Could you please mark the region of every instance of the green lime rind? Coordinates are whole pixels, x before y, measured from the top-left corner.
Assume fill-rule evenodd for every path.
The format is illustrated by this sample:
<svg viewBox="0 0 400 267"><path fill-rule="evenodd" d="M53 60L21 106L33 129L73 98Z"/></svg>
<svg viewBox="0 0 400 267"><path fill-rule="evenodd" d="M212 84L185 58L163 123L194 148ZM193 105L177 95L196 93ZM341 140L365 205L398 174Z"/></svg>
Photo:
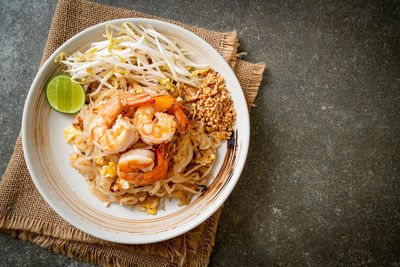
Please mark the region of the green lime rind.
<svg viewBox="0 0 400 267"><path fill-rule="evenodd" d="M70 76L65 74L61 74L53 77L49 80L46 86L45 94L47 101L52 109L58 112L66 114L74 114L80 111L80 110L84 105L86 101L86 96L85 91L81 84Z"/></svg>

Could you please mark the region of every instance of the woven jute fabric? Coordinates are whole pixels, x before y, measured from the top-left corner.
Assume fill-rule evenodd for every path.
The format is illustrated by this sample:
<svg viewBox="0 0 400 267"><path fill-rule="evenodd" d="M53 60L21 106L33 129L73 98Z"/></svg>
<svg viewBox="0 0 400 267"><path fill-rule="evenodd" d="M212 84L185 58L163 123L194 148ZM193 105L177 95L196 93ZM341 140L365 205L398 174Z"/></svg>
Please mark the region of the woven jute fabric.
<svg viewBox="0 0 400 267"><path fill-rule="evenodd" d="M139 245L125 245L104 241L91 236L75 228L65 221L54 212L43 199L35 187L28 172L23 155L21 137L19 135L14 151L0 185L0 229L17 237L81 260L106 266L204 266L208 264L215 237L221 209L196 228L182 235L170 240L153 244ZM148 15L139 12L101 5L84 1L60 0L57 6L44 52L42 63L62 44L71 37L86 28L102 22L114 19L132 17L155 18L179 25L193 32L207 41L228 61L235 72L245 94L249 109L255 98L262 79L264 64L254 64L236 59L236 51L238 44L236 32L226 33L219 33Z"/></svg>

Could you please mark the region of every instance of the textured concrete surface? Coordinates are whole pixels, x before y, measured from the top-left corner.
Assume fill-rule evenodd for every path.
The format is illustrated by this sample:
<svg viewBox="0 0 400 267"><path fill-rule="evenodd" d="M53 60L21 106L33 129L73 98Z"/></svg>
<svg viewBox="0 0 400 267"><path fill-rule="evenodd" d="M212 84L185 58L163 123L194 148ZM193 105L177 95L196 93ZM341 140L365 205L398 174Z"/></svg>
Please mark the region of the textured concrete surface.
<svg viewBox="0 0 400 267"><path fill-rule="evenodd" d="M248 52L244 59L254 62L259 61L267 63L267 70L251 115L251 144L247 164L235 190L226 202L220 221L215 248L211 258L211 266L318 265L368 264L377 265L400 265L400 134L400 3L396 1L255 1L143 1L110 1L97 2L136 10L219 31L237 30L241 43L240 50ZM56 3L52 1L12 1L0 0L0 72L1 78L0 127L0 173L4 172L19 131L25 97L38 68ZM90 266L34 245L0 233L0 265L73 266Z"/></svg>

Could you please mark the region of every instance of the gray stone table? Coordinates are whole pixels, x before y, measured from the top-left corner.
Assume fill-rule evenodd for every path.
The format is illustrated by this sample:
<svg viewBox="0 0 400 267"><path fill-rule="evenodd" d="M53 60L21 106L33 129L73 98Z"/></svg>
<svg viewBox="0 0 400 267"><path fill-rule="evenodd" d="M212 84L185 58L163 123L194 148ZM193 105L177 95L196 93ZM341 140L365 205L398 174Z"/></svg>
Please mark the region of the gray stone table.
<svg viewBox="0 0 400 267"><path fill-rule="evenodd" d="M247 52L243 59L253 62L266 62L267 69L251 115L251 143L247 164L236 187L225 204L219 225L215 246L211 259L210 266L319 265L363 264L384 265L400 265L400 110L400 3L396 1L247 1L163 0L110 1L103 0L97 2L132 9L218 31L229 31L237 29L241 45L239 50ZM52 1L0 0L0 79L1 85L0 112L0 173L4 172L18 134L26 95L39 65L56 3ZM89 265L0 233L0 266L88 266Z"/></svg>

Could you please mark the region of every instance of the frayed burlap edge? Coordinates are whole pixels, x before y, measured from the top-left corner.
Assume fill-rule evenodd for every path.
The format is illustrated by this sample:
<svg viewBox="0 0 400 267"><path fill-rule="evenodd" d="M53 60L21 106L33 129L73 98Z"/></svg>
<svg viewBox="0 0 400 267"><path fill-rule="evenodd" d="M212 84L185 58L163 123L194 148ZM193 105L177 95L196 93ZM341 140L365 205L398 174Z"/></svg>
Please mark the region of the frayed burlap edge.
<svg viewBox="0 0 400 267"><path fill-rule="evenodd" d="M68 240L77 240L85 242L90 242L90 240L93 240L93 237L75 228L66 228L60 229L60 227L54 224L42 221L43 220L37 220L30 218L12 215L10 216L0 217L0 229L10 229L14 230L23 231L33 232L37 234L47 235L51 235L57 238Z"/></svg>
<svg viewBox="0 0 400 267"><path fill-rule="evenodd" d="M109 250L104 250L104 245L101 244L85 243L77 241L60 239L45 235L40 235L32 232L13 230L3 230L11 235L20 239L34 243L44 248L51 249L57 252L79 260L95 264L99 264L105 266L138 266L137 262L141 260L146 262L150 266L173 266L178 264L171 264L162 259L161 259L143 254L136 254L133 259L132 256L131 251L121 248L109 247ZM116 250L121 257L117 257L113 254ZM105 253L99 253L99 251L103 251Z"/></svg>
<svg viewBox="0 0 400 267"><path fill-rule="evenodd" d="M263 63L255 63L257 64L253 64L252 75L250 80L248 86L247 85L248 90L244 91L244 93L248 107L249 111L254 104L253 103L257 95L258 91L258 89L262 81L263 77L263 73L265 69L265 64Z"/></svg>
<svg viewBox="0 0 400 267"><path fill-rule="evenodd" d="M223 38L221 39L221 43L220 45L223 49L221 54L224 59L228 62L232 69L234 69L237 61L236 53L237 55L237 49L239 45L237 37L237 31L234 31L232 32L223 33Z"/></svg>
<svg viewBox="0 0 400 267"><path fill-rule="evenodd" d="M161 17L149 15L141 12L119 8L82 0L59 0L56 8L56 12L52 20L41 64L42 65L45 61L54 51L48 48L53 46L49 44L55 43L55 40L48 37L53 37L63 35L63 33L56 34L60 29L58 24L60 17L56 13L64 8L68 9L72 7L75 8L78 6L85 6L91 9L100 9L102 10L107 9L108 11L113 10L113 13L120 13L125 15L110 18L108 19L127 18L135 17L140 18L148 18L160 20L180 26L192 32L198 32L196 34L205 39L205 36L198 35L201 31L202 34L213 33L212 31L199 27L185 24ZM237 31L221 33L217 33L222 35L222 39L219 44L215 47L225 60L231 65L232 69L234 68L236 61L237 48L239 45L237 38ZM91 25L92 26L105 21L103 20ZM54 49L59 48L57 47L63 43L59 43ZM69 29L63 29L67 31ZM66 32L64 35L68 35Z"/></svg>

